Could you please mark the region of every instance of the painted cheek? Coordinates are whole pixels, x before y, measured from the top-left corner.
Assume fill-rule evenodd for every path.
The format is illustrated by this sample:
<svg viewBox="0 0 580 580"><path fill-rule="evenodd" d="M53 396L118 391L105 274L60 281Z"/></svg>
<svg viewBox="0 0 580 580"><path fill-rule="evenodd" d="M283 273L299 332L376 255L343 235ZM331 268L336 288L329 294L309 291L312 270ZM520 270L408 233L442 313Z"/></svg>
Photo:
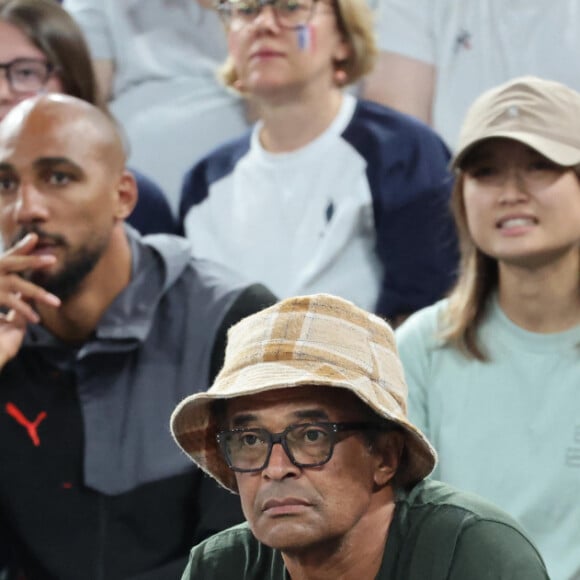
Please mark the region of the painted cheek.
<svg viewBox="0 0 580 580"><path fill-rule="evenodd" d="M316 49L316 29L310 24L309 24L298 27L296 30L296 37L297 43L299 50L306 52L314 52Z"/></svg>

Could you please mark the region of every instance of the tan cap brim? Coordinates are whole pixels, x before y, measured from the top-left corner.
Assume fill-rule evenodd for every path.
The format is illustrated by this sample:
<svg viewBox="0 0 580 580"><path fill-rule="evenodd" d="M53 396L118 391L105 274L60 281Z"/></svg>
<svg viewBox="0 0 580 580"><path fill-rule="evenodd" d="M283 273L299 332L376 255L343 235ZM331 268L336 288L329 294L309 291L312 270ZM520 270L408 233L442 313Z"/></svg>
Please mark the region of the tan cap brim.
<svg viewBox="0 0 580 580"><path fill-rule="evenodd" d="M564 167L573 167L580 164L580 150L576 147L569 146L561 142L555 141L546 137L521 131L491 131L487 134L483 134L477 139L465 145L462 150L455 155L451 161L451 168L456 169L461 168L463 161L476 146L490 139L497 138L505 138L514 140L530 147L548 159L555 163Z"/></svg>

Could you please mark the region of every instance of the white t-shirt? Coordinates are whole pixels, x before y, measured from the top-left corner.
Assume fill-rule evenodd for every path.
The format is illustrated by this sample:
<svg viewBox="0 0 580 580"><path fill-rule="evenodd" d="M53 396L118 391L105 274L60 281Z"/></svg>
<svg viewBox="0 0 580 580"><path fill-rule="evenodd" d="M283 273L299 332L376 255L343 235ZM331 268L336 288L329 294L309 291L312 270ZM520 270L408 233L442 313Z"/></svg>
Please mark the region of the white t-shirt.
<svg viewBox="0 0 580 580"><path fill-rule="evenodd" d="M224 88L216 78L216 67L225 60L227 49L224 29L216 13L201 7L196 0L64 0L64 6L75 18L85 33L94 58L114 60L115 72L111 109L127 132L131 148L130 164L152 178L164 189L174 210L177 206L183 173L199 158L221 143L243 132L247 128L242 101Z"/></svg>
<svg viewBox="0 0 580 580"><path fill-rule="evenodd" d="M280 297L321 292L333 293L388 317L407 314L439 299L449 287L456 269L455 238L448 203L452 182L447 171L449 155L442 141L424 124L390 109L344 95L341 109L329 127L313 141L293 152L274 154L263 149L259 137L261 123L250 133L217 149L193 167L185 179L180 211L183 227L195 255L225 264L251 280L262 282Z"/></svg>
<svg viewBox="0 0 580 580"><path fill-rule="evenodd" d="M558 81L580 91L580 0L557 0L551 3L544 0L379 0L377 29L379 44L382 50L398 53L435 65L437 71L433 117L433 126L452 148L456 143L460 127L469 105L484 91L518 76L530 74Z"/></svg>
<svg viewBox="0 0 580 580"><path fill-rule="evenodd" d="M439 463L432 477L489 499L518 520L537 544L553 580L579 580L580 571L580 325L568 331L552 334L531 333L517 326L508 319L494 297L477 334L490 360L483 362L466 357L455 348L443 346L437 337L438 319L447 302L440 302L413 315L397 331L397 341L409 389L409 417L427 436L439 453Z"/></svg>
<svg viewBox="0 0 580 580"><path fill-rule="evenodd" d="M250 279L264 282L276 295L283 297L326 291L332 291L370 310L374 308L377 301L382 269L374 251L375 231L370 188L365 175L366 163L340 136L352 117L355 101L351 96L344 96L342 109L328 129L314 141L293 153L271 154L259 142L260 122L253 130L249 154L239 162L235 172L215 184L211 196L185 219L186 232L196 254L237 268ZM219 237L214 234L219 229L228 234ZM330 161L337 171L327 169ZM332 216L333 207L339 210Z"/></svg>

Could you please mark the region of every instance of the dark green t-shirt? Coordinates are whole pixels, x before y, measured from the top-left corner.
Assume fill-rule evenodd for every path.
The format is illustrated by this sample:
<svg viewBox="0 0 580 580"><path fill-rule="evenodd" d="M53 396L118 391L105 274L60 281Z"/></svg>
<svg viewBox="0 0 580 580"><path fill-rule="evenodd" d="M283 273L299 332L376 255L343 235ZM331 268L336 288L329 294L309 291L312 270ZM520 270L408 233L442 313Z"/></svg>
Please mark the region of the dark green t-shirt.
<svg viewBox="0 0 580 580"><path fill-rule="evenodd" d="M401 493L398 498L393 520L391 524L381 567L375 580L545 580L549 578L540 555L521 529L508 515L478 497L457 491L446 484L425 480L408 493ZM255 539L246 523L213 536L193 549L182 580L284 580L289 579L280 552L262 544Z"/></svg>

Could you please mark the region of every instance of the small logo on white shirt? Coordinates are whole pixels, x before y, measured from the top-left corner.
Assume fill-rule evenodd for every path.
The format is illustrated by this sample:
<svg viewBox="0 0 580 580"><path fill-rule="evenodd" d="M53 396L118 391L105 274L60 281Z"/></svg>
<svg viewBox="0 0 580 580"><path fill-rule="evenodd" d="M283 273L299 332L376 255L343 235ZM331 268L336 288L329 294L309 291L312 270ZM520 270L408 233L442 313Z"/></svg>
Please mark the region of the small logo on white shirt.
<svg viewBox="0 0 580 580"><path fill-rule="evenodd" d="M329 200L324 212L324 222L319 233L319 238L323 238L327 233L329 225L333 218L335 211L335 206L333 200Z"/></svg>
<svg viewBox="0 0 580 580"><path fill-rule="evenodd" d="M471 33L465 29L461 29L456 37L454 51L456 54L463 50L469 50L472 48L471 41Z"/></svg>
<svg viewBox="0 0 580 580"><path fill-rule="evenodd" d="M331 199L327 206L325 213L326 222L329 223L332 219L335 210L334 203Z"/></svg>

